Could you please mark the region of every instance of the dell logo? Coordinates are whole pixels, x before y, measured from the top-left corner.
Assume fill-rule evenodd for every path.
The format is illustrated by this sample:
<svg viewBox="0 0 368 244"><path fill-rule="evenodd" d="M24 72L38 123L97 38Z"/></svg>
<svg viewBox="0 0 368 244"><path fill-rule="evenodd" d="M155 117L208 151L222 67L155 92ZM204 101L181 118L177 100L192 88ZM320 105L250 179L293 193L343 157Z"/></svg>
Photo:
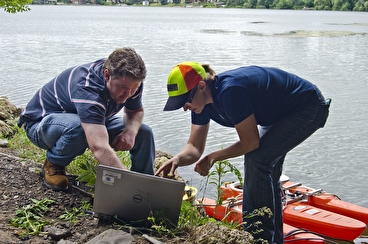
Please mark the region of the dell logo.
<svg viewBox="0 0 368 244"><path fill-rule="evenodd" d="M136 203L141 203L143 201L143 197L140 195L134 195L133 197L133 201Z"/></svg>

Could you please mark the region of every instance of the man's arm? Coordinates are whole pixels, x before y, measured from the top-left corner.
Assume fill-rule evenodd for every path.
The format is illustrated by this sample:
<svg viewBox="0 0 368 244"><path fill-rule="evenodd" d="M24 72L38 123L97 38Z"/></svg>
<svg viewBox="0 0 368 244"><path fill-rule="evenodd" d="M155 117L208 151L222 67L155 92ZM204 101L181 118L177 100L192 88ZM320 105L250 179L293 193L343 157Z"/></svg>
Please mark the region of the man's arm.
<svg viewBox="0 0 368 244"><path fill-rule="evenodd" d="M107 130L105 125L101 125L88 123L82 123L83 129L84 129L89 147L97 160L101 164L110 166L118 168L125 168L116 154L115 151L128 151L133 147L135 142L135 138L142 123L143 117L143 107L142 109L131 111L133 110L124 109L124 128L123 132L118 135L114 140L110 146L109 142L109 138Z"/></svg>
<svg viewBox="0 0 368 244"><path fill-rule="evenodd" d="M83 128L85 132L86 137L89 147L93 153L99 164L105 165L117 168L121 168L125 169L127 168L123 165L113 149L109 144L109 138L107 130L105 126L103 125L87 123L82 123Z"/></svg>

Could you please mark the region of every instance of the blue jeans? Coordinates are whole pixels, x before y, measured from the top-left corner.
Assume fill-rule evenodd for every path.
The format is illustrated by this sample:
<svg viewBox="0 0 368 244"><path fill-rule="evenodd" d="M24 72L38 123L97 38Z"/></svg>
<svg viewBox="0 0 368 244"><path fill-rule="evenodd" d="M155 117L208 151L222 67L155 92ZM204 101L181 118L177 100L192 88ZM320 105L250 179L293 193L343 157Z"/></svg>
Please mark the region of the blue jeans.
<svg viewBox="0 0 368 244"><path fill-rule="evenodd" d="M286 153L298 145L310 136L318 129L324 126L328 116L329 110L329 103L319 93L319 99L313 105L307 106L299 110L280 119L272 125L260 127L260 147L244 156L244 168L245 172L244 176L243 199L244 229L253 234L255 240L260 239L266 240L269 243L283 243L283 227L282 204L282 193L279 179L282 173L282 168ZM272 212L271 218L269 215L246 218L246 215L253 212L253 210L262 208L267 206ZM261 224L256 226L256 221ZM259 234L256 230L262 230Z"/></svg>
<svg viewBox="0 0 368 244"><path fill-rule="evenodd" d="M55 113L44 117L41 121L34 123L30 122L26 122L25 129L28 137L32 143L41 148L47 150L46 155L47 159L54 164L66 166L77 156L83 154L88 147L84 131L82 127L78 114L64 113ZM154 172L153 166L155 157L155 148L153 132L149 126L142 124L136 138L134 147L130 151L130 155L132 163L131 170L152 175ZM114 139L114 138L124 130L124 123L122 117L114 116L106 121L106 126L109 136L110 144Z"/></svg>

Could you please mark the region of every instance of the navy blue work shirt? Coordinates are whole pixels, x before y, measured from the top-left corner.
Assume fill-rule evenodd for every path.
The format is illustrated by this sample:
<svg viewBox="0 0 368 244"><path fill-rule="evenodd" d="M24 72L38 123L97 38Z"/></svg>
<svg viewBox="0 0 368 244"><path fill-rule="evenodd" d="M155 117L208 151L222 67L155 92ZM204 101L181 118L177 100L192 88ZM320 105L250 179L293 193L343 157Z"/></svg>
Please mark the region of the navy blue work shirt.
<svg viewBox="0 0 368 244"><path fill-rule="evenodd" d="M207 124L211 119L224 126L233 127L254 113L257 124L266 126L274 123L280 118L302 107L310 104L318 100L317 89L315 85L308 81L295 75L276 68L252 66L247 66L224 72L215 76L215 80L209 83L214 103L206 105L200 114L191 113L192 120L192 124L203 125Z"/></svg>

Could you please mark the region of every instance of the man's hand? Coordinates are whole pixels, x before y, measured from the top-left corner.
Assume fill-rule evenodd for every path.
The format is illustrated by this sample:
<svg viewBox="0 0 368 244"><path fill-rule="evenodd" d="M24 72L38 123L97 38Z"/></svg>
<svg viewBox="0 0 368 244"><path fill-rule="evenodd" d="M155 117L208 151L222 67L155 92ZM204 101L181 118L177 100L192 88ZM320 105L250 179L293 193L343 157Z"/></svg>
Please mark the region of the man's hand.
<svg viewBox="0 0 368 244"><path fill-rule="evenodd" d="M116 151L128 151L132 149L135 143L135 134L129 131L129 130L125 130L117 136L113 141L111 147Z"/></svg>

